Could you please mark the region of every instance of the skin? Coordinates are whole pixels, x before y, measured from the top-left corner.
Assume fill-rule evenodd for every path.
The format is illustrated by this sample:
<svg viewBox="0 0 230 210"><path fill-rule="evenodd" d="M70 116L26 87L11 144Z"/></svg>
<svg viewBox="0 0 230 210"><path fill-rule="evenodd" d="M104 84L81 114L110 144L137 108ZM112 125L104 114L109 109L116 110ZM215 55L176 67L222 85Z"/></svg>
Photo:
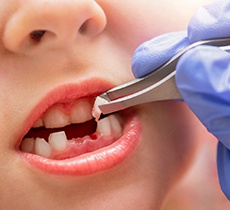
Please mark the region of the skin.
<svg viewBox="0 0 230 210"><path fill-rule="evenodd" d="M53 88L65 83L75 83L90 78L99 77L115 85L134 79L130 66L133 52L137 46L144 41L163 33L185 29L189 19L196 9L206 1L192 1L144 0L140 1L126 0L115 0L111 1L103 0L94 1L90 0L57 0L38 0L34 1L24 0L0 0L0 99L0 132L1 136L0 153L0 206L4 209L82 209L133 209L156 210L161 209L169 193L189 167L196 153L198 143L208 134L184 103L172 101L157 102L140 106L134 108L142 124L141 141L134 153L126 160L117 166L105 171L85 177L78 177L49 175L37 170L32 170L15 155L15 136L36 104ZM29 33L41 27L48 31L40 43L32 43L29 37ZM92 6L92 12L87 14L82 5L86 7ZM74 3L75 12L69 14L69 10ZM22 19L14 14L23 14L26 19ZM98 12L94 14L94 10L101 10ZM49 12L44 15L44 10ZM35 18L31 17L35 14Z"/></svg>

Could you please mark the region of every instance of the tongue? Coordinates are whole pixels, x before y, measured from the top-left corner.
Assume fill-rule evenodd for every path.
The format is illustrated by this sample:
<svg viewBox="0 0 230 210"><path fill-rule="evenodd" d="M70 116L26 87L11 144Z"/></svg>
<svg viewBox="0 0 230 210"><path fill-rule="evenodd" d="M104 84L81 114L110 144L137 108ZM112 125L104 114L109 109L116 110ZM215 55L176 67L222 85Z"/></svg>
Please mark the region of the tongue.
<svg viewBox="0 0 230 210"><path fill-rule="evenodd" d="M97 124L94 119L91 120L84 123L78 124L72 124L62 128L48 128L48 129L44 127L37 128L33 128L28 132L24 138L29 138L34 137L34 138L38 137L46 139L48 139L49 135L52 133L61 131L65 131L68 140L69 139L80 137L84 137L84 136L93 134L95 132Z"/></svg>

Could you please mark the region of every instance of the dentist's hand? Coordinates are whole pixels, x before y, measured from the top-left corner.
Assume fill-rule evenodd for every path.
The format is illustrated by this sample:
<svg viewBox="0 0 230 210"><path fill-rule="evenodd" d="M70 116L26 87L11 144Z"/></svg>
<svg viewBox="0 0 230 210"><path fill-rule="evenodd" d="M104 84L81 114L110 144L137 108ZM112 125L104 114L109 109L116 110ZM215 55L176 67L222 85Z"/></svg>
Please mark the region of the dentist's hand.
<svg viewBox="0 0 230 210"><path fill-rule="evenodd" d="M182 56L178 63L176 71L176 80L177 86L184 100L210 132L216 136L219 141L217 159L219 179L223 191L230 201L230 53L224 51L215 47L205 46L201 46L191 50ZM194 15L189 24L187 34L183 33L172 33L161 36L147 42L140 46L135 52L133 60L133 72L136 77L141 77L149 73L161 65L178 52L189 44L197 41L211 38L230 37L230 0L218 0L202 8Z"/></svg>

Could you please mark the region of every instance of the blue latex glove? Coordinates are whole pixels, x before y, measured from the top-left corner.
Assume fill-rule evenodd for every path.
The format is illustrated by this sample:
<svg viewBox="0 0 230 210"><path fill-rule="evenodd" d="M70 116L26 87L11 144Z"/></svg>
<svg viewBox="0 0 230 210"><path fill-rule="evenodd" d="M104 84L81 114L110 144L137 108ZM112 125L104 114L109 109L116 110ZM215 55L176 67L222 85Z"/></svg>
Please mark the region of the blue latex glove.
<svg viewBox="0 0 230 210"><path fill-rule="evenodd" d="M230 201L230 54L215 47L205 46L201 46L191 50L182 56L178 63L176 70L176 80L177 86L182 95L184 100L195 114L211 133L215 135L219 141L217 155L217 161L219 178L222 190ZM218 0L202 8L194 15L189 24L187 35L184 33L171 33L153 39L140 46L136 51L133 58L133 72L136 77L141 77L152 71L189 44L199 40L211 38L224 37L230 37L230 0Z"/></svg>

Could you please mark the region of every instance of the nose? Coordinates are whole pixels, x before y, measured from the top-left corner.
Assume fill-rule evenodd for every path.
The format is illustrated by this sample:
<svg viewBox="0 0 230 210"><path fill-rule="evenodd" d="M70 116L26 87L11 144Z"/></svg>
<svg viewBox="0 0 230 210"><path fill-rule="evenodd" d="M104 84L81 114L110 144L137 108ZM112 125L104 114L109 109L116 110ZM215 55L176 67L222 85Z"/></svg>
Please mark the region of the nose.
<svg viewBox="0 0 230 210"><path fill-rule="evenodd" d="M73 44L82 37L94 38L100 34L104 29L106 25L106 17L104 12L100 6L93 0L40 0L30 1L30 0L18 6L18 8L9 18L5 26L3 34L3 45L10 51L16 53L29 51L33 48L38 48L42 46L49 49L54 49L68 46Z"/></svg>

